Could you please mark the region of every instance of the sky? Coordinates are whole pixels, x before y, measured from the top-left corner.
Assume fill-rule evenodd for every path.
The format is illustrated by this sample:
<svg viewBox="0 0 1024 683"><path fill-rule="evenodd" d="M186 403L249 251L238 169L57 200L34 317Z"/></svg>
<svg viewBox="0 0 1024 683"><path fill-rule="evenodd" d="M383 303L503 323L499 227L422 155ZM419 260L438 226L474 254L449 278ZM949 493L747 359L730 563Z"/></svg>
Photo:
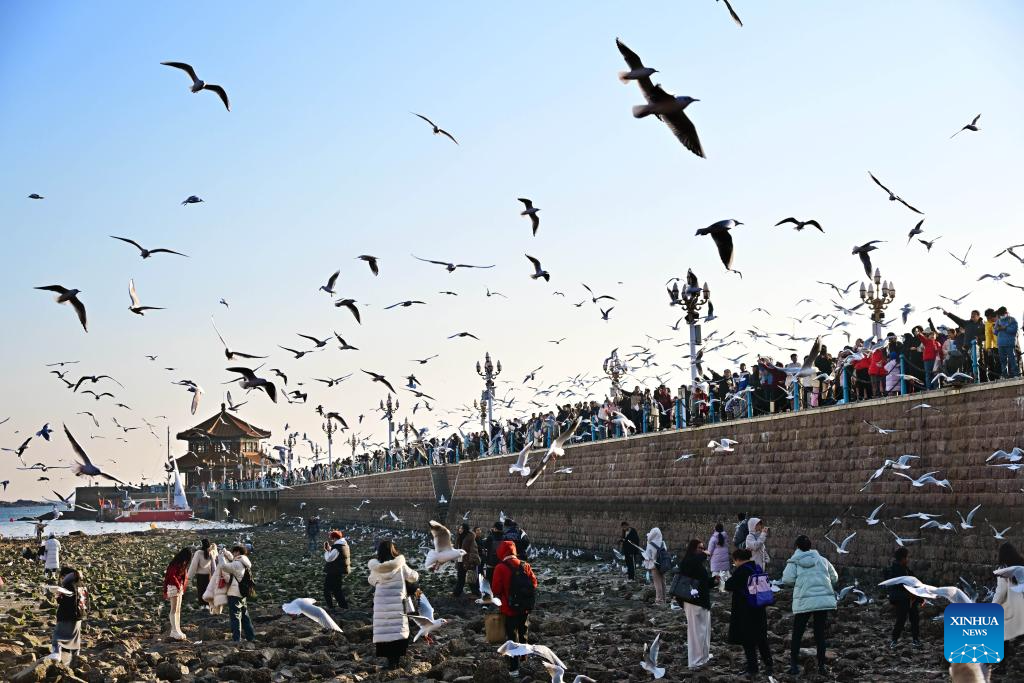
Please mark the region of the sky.
<svg viewBox="0 0 1024 683"><path fill-rule="evenodd" d="M745 25L735 26L721 2L650 3L324 3L282 7L276 3L3 3L0 7L0 224L4 242L0 302L7 324L0 341L6 388L0 406L0 445L13 449L47 422L57 430L49 443L35 437L24 458L49 465L71 460L65 422L97 463L123 479L160 478L165 439L216 413L229 374L210 316L233 348L263 355L311 395L304 406L249 393L239 415L283 439L285 423L324 443L315 405L340 412L361 437L381 441L387 430L373 409L387 393L359 370L381 372L398 387L414 371L436 411L410 415L417 398L401 389L399 418L430 429L481 394L474 364L488 351L503 364L497 394L517 391L516 409L496 411L503 420L534 408L522 377L542 365L532 386L546 386L582 372L595 377L612 347L651 346L658 364L638 376L664 375L670 388L685 380L686 327L669 329L683 313L668 306L663 284L691 268L710 285L717 318L703 333L760 328L814 337L821 327L787 318L832 309L824 280L844 285L865 278L853 245L883 239L873 261L898 288L892 311L909 302L922 323L928 308L971 291L960 311L1002 304L1020 312L1021 292L977 276L1004 271L1024 285L1021 263L994 253L1020 240L1020 172L1024 6L1013 1L733 2ZM658 121L630 116L642 94L615 77L625 66L614 44L617 36L639 54L669 92L700 99L688 109L709 158L694 157ZM0 453L0 479L12 481L0 498L38 497L79 484L69 471L18 471L13 453ZM106 372L125 386L108 386L132 411L65 390L44 364L76 359L68 377ZM733 231L739 276L725 272L711 240L694 231L727 217L745 223ZM926 214L924 238L942 237L931 252L905 236L919 218L871 184L868 170ZM36 285L77 287L90 314L89 333ZM185 61L230 93L231 113L210 92L189 93L187 77L161 61ZM296 332L325 338L335 330L360 351L327 349L296 361L278 347L308 348ZM339 268L338 295L359 301L362 325L318 288ZM147 259L110 234L189 254ZM582 282L617 299L607 322L585 295ZM787 216L818 219L826 234L772 226ZM412 256L496 267L454 273L414 260ZM130 277L144 304L167 308L139 317L127 311ZM516 198L529 196L542 211L535 238ZM193 379L207 392L195 417L181 379ZM159 440L140 428L120 443L112 418L129 427L155 423ZM436 135L411 112L423 113L454 134L460 145ZM552 273L550 283L531 280L528 253ZM709 363L720 370L743 349L732 346ZM949 136L981 112L980 132ZM870 335L867 317L851 318L853 335ZM330 390L312 379L354 375ZM379 256L379 278L356 256ZM427 305L382 310L405 299L423 299ZM951 258L972 248L966 269ZM481 338L447 340L463 329ZM194 193L205 203L181 206ZM409 362L437 354L426 366Z"/></svg>

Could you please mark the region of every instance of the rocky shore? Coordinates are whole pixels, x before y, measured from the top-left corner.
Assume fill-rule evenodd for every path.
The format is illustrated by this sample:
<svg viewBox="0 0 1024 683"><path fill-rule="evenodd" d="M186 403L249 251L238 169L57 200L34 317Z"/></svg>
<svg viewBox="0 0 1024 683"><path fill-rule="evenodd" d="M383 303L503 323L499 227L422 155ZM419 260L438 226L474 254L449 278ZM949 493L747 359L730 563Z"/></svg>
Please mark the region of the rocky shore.
<svg viewBox="0 0 1024 683"><path fill-rule="evenodd" d="M305 558L305 538L299 528L277 525L243 531L255 546L252 556L259 595L249 603L258 641L239 647L231 642L226 614L212 616L197 607L192 588L181 618L189 641L177 644L163 639L169 628L160 589L164 567L178 547L199 541L198 532L162 531L116 536L77 536L63 541L63 563L84 569L92 604L83 634L84 650L71 668L45 660L54 621L53 599L43 592L42 567L19 557L25 541L0 541L0 675L7 681L86 681L93 683L164 680L169 681L276 683L308 681L471 681L490 683L509 681L505 663L483 637L483 611L469 599L450 598L453 574L421 575L421 585L439 615L451 622L436 634L436 644L415 643L398 671L385 671L374 654L371 621L372 592L366 581L366 565L381 530L350 529L354 573L345 583L353 609L339 613L342 633L327 632L306 618L284 615L280 604L299 597L322 598L322 558ZM728 598L716 594L712 619L712 663L698 672L686 669L686 634L683 612L654 606L650 587L627 583L618 568L589 554L571 560L542 555L532 562L541 582L537 609L532 619L531 639L549 645L569 667L570 678L581 673L602 682L652 680L639 666L645 643L662 633L661 665L668 669L664 680L718 683L741 680L735 673L742 667L742 649L726 644ZM942 630L938 607L926 607L922 617L924 649L887 649L890 612L881 590L870 590L876 601L864 607L844 603L830 625L832 675L804 674L799 680L945 682L947 666L941 656ZM791 619L785 591L769 615L771 643L779 672L786 669ZM391 534L414 567L422 565L424 534ZM992 677L994 681L1024 681L1024 666L1012 660ZM522 682L551 680L537 660L524 664ZM230 544L239 538L236 531L208 532L212 541ZM785 674L776 674L778 681L798 680ZM805 659L810 666L814 654L808 648Z"/></svg>

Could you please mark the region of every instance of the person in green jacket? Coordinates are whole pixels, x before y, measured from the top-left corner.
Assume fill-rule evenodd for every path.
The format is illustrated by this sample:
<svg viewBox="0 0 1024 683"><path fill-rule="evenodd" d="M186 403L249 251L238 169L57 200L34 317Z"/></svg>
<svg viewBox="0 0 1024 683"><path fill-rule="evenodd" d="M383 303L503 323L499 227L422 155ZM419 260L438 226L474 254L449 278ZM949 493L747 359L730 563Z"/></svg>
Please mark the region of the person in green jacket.
<svg viewBox="0 0 1024 683"><path fill-rule="evenodd" d="M792 605L794 616L791 646L791 663L789 674L799 674L799 654L801 641L808 622L813 619L813 633L817 651L818 672L827 675L825 634L828 612L836 610L837 604L834 587L838 580L838 575L832 564L812 548L811 540L805 535L800 535L795 542L796 550L786 563L781 584L794 586Z"/></svg>

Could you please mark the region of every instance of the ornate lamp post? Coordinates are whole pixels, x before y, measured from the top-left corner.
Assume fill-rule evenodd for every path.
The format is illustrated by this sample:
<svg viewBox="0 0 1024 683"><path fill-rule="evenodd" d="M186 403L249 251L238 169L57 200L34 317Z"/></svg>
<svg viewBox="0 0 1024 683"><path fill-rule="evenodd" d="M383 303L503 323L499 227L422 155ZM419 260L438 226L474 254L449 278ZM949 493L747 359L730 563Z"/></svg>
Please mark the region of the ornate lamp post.
<svg viewBox="0 0 1024 683"><path fill-rule="evenodd" d="M628 368L618 357L617 350L613 350L610 356L605 359L602 367L604 372L611 379L611 397L614 402L618 402L621 398L620 378L627 372Z"/></svg>
<svg viewBox="0 0 1024 683"><path fill-rule="evenodd" d="M329 419L323 423L321 428L327 436L328 442L328 477L333 479L333 466L332 449L333 435L338 429L338 425L335 424Z"/></svg>
<svg viewBox="0 0 1024 683"><path fill-rule="evenodd" d="M479 361L476 364L476 371L481 378L485 380L485 389L481 396L482 401L481 405L482 423L488 442L490 442L493 419L494 378L498 376L502 370L501 362L498 360L495 366L488 352L486 352L483 367ZM486 410L486 420L483 419Z"/></svg>
<svg viewBox="0 0 1024 683"><path fill-rule="evenodd" d="M393 403L391 394L389 392L386 402L381 401L380 408L388 422L388 450L390 451L392 447L393 435L394 428L393 417L395 412L399 407L399 403L397 399Z"/></svg>
<svg viewBox="0 0 1024 683"><path fill-rule="evenodd" d="M882 281L879 269L876 268L873 278L873 283L866 284L862 282L860 288L860 297L864 303L868 304L872 310L872 334L877 339L881 337L885 308L895 300L895 287L887 281Z"/></svg>
<svg viewBox="0 0 1024 683"><path fill-rule="evenodd" d="M689 341L691 386L696 383L698 377L697 358L697 346L701 343L700 326L696 324L700 317L699 313L701 308L710 303L710 289L706 281L702 288L690 283L696 283L696 276L692 276L692 271L688 271L687 286L680 293L679 300L686 310L685 320L689 327Z"/></svg>

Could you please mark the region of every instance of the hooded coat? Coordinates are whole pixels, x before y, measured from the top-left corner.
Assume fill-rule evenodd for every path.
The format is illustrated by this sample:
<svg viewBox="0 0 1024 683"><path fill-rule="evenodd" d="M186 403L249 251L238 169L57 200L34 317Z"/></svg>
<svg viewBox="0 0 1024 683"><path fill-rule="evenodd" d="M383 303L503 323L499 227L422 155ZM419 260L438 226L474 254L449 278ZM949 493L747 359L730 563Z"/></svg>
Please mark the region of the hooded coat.
<svg viewBox="0 0 1024 683"><path fill-rule="evenodd" d="M534 588L539 584L529 564L523 562L518 558L515 542L508 540L500 543L497 551L499 562L494 571L492 582L493 595L502 601L500 608L502 615L514 617L523 614L510 606L510 594L512 573L522 566L526 574L532 581Z"/></svg>
<svg viewBox="0 0 1024 683"><path fill-rule="evenodd" d="M761 519L757 517L751 517L748 521L748 527L749 531L745 541L744 547L752 552L752 561L759 565L767 572L767 565L770 561L770 556L765 545L768 537L768 532L763 530L759 534L755 530Z"/></svg>
<svg viewBox="0 0 1024 683"><path fill-rule="evenodd" d="M747 600L747 583L755 568L753 562L748 561L735 569L725 585L727 591L732 593L731 609L729 625L728 642L732 644L753 644L767 637L767 628L766 607L751 607Z"/></svg>
<svg viewBox="0 0 1024 683"><path fill-rule="evenodd" d="M226 605L230 577L223 570L224 565L233 560L233 555L226 548L219 552L210 581L203 595L203 600L211 606L211 613L216 613Z"/></svg>
<svg viewBox="0 0 1024 683"><path fill-rule="evenodd" d="M1007 578L999 577L992 603L1002 605L1004 612L1004 641L1010 641L1024 634L1024 594L1011 590L1011 581Z"/></svg>
<svg viewBox="0 0 1024 683"><path fill-rule="evenodd" d="M223 552L226 561L221 567L221 571L223 575L228 581L226 596L240 598L242 597L239 589L239 583L244 576L246 570L251 570L252 565L250 559L245 555L240 555L235 559L228 551Z"/></svg>
<svg viewBox="0 0 1024 683"><path fill-rule="evenodd" d="M44 568L47 570L56 570L60 568L60 550L61 546L59 542L55 537L51 536L45 543L45 563Z"/></svg>
<svg viewBox="0 0 1024 683"><path fill-rule="evenodd" d="M798 549L788 560L781 580L783 584L794 586L792 608L793 614L826 610L835 610L837 603L833 585L838 581L838 575L832 564L815 550L802 551Z"/></svg>
<svg viewBox="0 0 1024 683"><path fill-rule="evenodd" d="M404 603L407 583L416 583L419 578L418 573L407 566L403 554L393 559L382 563L375 558L370 560L368 564L369 571L368 583L375 588L373 604L373 643L389 642L407 639L410 634Z"/></svg>
<svg viewBox="0 0 1024 683"><path fill-rule="evenodd" d="M209 550L208 558L201 549L194 552L186 575L190 579L194 578L197 574L202 575L202 574L213 575L217 563L218 553L216 545L212 544Z"/></svg>
<svg viewBox="0 0 1024 683"><path fill-rule="evenodd" d="M660 528L654 527L648 533L646 537L647 543L643 555L643 565L645 569L651 570L656 568L657 564L657 551L665 545L664 540Z"/></svg>

